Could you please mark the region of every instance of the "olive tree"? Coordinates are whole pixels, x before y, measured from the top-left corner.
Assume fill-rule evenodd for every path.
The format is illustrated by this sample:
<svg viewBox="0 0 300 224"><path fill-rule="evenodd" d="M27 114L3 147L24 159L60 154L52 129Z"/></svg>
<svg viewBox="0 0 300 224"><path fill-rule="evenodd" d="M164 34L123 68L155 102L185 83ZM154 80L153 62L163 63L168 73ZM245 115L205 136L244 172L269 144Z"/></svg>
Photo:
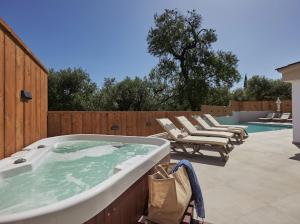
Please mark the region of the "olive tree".
<svg viewBox="0 0 300 224"><path fill-rule="evenodd" d="M154 15L154 26L150 29L147 39L149 53L159 58L159 62L152 72L152 77L154 77L162 83L168 83L168 85L173 87L170 95L169 102L179 109L185 109L198 110L200 105L205 102L208 94L212 88L231 88L235 82L239 81L240 75L237 69L237 64L238 60L236 56L230 52L220 51L222 50L215 51L211 45L217 41L217 36L214 30L210 29L206 29L202 27L202 16L194 11L188 11L186 15L181 14L178 10L171 10L167 9L160 15Z"/></svg>

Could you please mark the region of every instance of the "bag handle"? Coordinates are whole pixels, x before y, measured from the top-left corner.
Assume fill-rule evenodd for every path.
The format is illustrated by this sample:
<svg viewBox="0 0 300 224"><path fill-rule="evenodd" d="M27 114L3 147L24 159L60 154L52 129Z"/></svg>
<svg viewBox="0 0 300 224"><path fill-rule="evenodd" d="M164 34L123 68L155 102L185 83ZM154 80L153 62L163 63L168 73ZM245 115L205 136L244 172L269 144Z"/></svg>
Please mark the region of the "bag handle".
<svg viewBox="0 0 300 224"><path fill-rule="evenodd" d="M159 174L162 174L165 178L169 178L169 175L165 169L160 165L159 165L157 166L156 167L157 171L161 173Z"/></svg>

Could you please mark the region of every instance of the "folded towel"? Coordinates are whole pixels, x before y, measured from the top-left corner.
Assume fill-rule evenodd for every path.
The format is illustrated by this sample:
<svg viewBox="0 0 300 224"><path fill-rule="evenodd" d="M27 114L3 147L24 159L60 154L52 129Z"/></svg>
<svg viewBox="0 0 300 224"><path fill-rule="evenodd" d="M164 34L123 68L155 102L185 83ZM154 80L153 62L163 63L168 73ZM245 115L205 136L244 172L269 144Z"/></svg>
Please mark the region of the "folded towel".
<svg viewBox="0 0 300 224"><path fill-rule="evenodd" d="M181 160L173 167L172 172L172 173L177 171L179 167L184 166L187 172L189 179L192 191L192 198L195 202L195 206L198 217L205 218L205 214L204 203L202 194L200 186L195 172L191 163L187 160Z"/></svg>

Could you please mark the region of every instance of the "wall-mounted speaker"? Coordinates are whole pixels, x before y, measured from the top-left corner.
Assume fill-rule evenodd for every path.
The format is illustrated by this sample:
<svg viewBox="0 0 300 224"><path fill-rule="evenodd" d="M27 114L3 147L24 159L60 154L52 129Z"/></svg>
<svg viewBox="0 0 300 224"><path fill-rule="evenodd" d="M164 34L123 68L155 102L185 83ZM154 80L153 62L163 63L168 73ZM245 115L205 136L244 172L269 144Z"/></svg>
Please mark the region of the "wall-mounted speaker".
<svg viewBox="0 0 300 224"><path fill-rule="evenodd" d="M26 90L21 90L21 98L23 101L27 101L32 99L32 95L31 92L30 92Z"/></svg>

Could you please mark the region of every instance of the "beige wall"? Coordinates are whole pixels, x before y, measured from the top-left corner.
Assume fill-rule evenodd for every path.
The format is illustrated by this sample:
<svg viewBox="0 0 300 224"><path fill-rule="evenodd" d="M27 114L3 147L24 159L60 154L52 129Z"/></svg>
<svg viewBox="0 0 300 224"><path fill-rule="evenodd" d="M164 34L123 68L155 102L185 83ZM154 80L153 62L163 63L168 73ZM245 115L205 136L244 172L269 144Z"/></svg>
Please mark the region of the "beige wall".
<svg viewBox="0 0 300 224"><path fill-rule="evenodd" d="M292 84L292 96L294 100L293 101L293 142L296 144L300 144L300 80L296 81L295 80Z"/></svg>
<svg viewBox="0 0 300 224"><path fill-rule="evenodd" d="M298 80L300 80L300 63L294 65L292 65L282 69L278 69L278 71L282 73L282 80L288 82L292 82Z"/></svg>
<svg viewBox="0 0 300 224"><path fill-rule="evenodd" d="M277 71L281 72L283 80L287 82L291 82L292 84L292 103L293 123L293 142L296 144L300 144L300 99L299 101L300 93L300 62L299 62L288 65L282 68L277 69Z"/></svg>

